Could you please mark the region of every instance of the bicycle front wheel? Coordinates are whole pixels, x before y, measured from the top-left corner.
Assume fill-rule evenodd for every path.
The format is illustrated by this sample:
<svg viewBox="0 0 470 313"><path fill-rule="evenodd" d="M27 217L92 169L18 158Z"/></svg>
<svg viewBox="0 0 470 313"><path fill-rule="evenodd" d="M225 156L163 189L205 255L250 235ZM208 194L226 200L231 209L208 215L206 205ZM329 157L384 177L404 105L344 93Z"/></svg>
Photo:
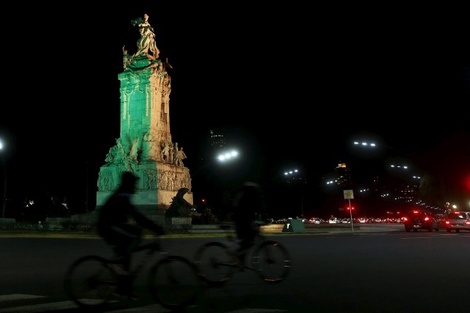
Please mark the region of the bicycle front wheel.
<svg viewBox="0 0 470 313"><path fill-rule="evenodd" d="M222 243L218 242L210 242L201 246L196 252L194 260L200 278L211 286L219 286L224 284L232 278L238 266L238 260L229 251L228 247Z"/></svg>
<svg viewBox="0 0 470 313"><path fill-rule="evenodd" d="M117 286L118 277L114 270L108 265L106 259L93 255L83 257L75 261L69 268L65 275L64 284L65 291L71 300L81 307L97 307L105 305L113 295Z"/></svg>
<svg viewBox="0 0 470 313"><path fill-rule="evenodd" d="M277 283L283 281L287 276L290 271L291 265L291 259L288 250L278 242L271 240L266 240L261 243L254 251L252 259L252 263L253 267L261 278L264 281L268 283Z"/></svg>
<svg viewBox="0 0 470 313"><path fill-rule="evenodd" d="M201 289L201 283L194 264L185 258L180 256L167 256L150 268L147 285L150 293L155 300L164 307L172 310L185 308L195 303Z"/></svg>

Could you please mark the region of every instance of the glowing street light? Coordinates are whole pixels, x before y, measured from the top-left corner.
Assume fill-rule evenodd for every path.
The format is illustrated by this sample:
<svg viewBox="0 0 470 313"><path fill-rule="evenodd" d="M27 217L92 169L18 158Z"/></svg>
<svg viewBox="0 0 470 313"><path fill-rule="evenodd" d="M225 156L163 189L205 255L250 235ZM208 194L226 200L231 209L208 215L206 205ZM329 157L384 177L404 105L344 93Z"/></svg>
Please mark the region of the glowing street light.
<svg viewBox="0 0 470 313"><path fill-rule="evenodd" d="M225 152L224 152L218 155L217 158L220 162L225 162L233 159L238 157L239 153L237 152L239 151L233 150Z"/></svg>
<svg viewBox="0 0 470 313"><path fill-rule="evenodd" d="M408 169L408 166L406 165L399 165L391 164L390 166L391 168L406 169L404 170Z"/></svg>
<svg viewBox="0 0 470 313"><path fill-rule="evenodd" d="M285 172L284 173L285 176L288 176L296 174L299 172L297 169L293 169L295 170L289 170Z"/></svg>
<svg viewBox="0 0 470 313"><path fill-rule="evenodd" d="M353 144L355 145L359 145L365 147L376 147L376 144L373 142L368 142L364 141L360 142L358 141L354 141Z"/></svg>

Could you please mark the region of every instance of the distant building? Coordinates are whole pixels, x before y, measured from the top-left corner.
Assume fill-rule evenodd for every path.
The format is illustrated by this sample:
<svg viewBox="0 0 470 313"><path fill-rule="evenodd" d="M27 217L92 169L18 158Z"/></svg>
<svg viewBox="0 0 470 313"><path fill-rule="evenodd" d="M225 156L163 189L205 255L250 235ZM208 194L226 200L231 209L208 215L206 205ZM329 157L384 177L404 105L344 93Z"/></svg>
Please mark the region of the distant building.
<svg viewBox="0 0 470 313"><path fill-rule="evenodd" d="M346 163L343 162L338 164L334 171L335 175L335 180L336 184L342 187L346 187L350 185L351 179L350 168L347 167Z"/></svg>
<svg viewBox="0 0 470 313"><path fill-rule="evenodd" d="M210 147L214 150L222 148L225 148L227 144L225 133L226 132L218 128L217 130L211 129L210 132L209 143Z"/></svg>

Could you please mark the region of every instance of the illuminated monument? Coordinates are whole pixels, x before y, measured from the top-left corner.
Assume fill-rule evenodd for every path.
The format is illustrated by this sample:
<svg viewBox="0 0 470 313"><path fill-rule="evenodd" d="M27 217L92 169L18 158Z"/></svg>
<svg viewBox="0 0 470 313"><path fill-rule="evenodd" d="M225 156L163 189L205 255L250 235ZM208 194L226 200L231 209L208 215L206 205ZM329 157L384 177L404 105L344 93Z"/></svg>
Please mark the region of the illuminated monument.
<svg viewBox="0 0 470 313"><path fill-rule="evenodd" d="M172 140L170 129L170 108L171 78L167 71L171 66L167 61L159 60L159 51L156 45L154 32L148 21L148 14L132 21L132 25L139 27L140 37L137 43L137 52L130 55L123 46L123 71L118 76L120 83L120 136L116 139L116 143L109 151L105 159L106 164L101 166L98 177L97 208L101 206L112 191L117 188L122 171L131 171L139 177L138 190L133 199L136 206L149 215L154 215L168 207L178 190L186 187L189 191L184 195L187 201L193 204L189 169L184 166L183 161L186 157L182 147Z"/></svg>

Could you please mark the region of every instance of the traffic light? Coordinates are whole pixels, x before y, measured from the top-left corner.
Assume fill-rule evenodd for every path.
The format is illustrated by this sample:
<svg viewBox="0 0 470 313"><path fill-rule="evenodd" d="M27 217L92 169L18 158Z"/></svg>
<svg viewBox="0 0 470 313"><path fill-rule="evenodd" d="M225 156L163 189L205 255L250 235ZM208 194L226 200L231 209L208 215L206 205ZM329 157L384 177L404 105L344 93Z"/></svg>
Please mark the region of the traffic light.
<svg viewBox="0 0 470 313"><path fill-rule="evenodd" d="M352 211L350 210L354 211L356 209L352 206L348 206L346 209L348 210L346 211Z"/></svg>

